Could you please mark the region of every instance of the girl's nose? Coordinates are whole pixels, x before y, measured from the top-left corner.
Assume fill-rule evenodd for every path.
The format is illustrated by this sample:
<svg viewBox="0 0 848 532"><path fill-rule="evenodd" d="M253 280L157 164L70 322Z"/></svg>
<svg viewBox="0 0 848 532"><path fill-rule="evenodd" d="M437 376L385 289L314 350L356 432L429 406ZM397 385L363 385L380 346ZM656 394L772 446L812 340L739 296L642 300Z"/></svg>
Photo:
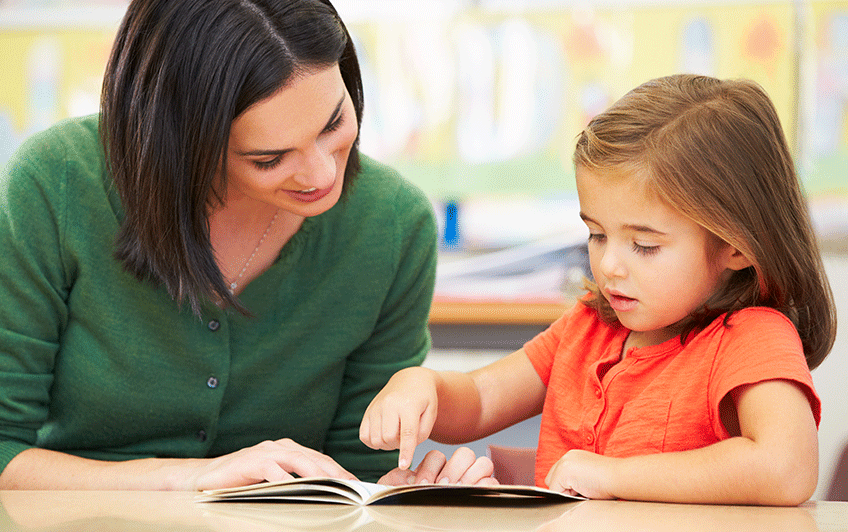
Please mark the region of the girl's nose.
<svg viewBox="0 0 848 532"><path fill-rule="evenodd" d="M620 257L620 254L611 246L607 245L603 251L599 264L600 269L603 276L609 278L626 276L626 268Z"/></svg>

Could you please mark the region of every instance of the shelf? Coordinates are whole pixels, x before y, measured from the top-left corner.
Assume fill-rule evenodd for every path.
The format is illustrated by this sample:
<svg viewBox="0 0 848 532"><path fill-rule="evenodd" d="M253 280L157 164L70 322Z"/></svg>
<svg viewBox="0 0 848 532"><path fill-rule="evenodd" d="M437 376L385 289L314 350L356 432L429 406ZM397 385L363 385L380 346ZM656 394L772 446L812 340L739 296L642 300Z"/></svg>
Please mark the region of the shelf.
<svg viewBox="0 0 848 532"><path fill-rule="evenodd" d="M432 304L430 319L430 324L457 325L549 325L561 316L568 307L564 302L548 301L507 301L485 300L478 301L466 300L444 300L437 297Z"/></svg>

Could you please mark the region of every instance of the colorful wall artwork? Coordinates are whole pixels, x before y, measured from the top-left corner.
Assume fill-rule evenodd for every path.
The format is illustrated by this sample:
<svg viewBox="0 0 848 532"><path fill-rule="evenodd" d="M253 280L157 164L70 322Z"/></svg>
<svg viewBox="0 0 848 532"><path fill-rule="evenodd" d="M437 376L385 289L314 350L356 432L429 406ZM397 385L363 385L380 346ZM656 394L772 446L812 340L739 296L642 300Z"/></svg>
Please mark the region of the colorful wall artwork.
<svg viewBox="0 0 848 532"><path fill-rule="evenodd" d="M436 198L463 198L484 194L548 194L573 190L570 156L574 138L588 119L634 86L653 77L685 71L724 77L749 77L761 83L774 100L796 154L805 184L811 194L848 193L848 82L848 1L785 2L631 4L626 8L554 7L508 11L474 7L390 12L379 17L347 17L360 52L366 90L366 120L362 129L362 150L393 165ZM101 26L65 27L49 19L53 2L43 1L26 7L49 18L21 23L13 15L25 1L0 3L0 163L4 163L24 138L63 117L96 112L103 69L118 21L104 16ZM114 1L90 9L114 10Z"/></svg>

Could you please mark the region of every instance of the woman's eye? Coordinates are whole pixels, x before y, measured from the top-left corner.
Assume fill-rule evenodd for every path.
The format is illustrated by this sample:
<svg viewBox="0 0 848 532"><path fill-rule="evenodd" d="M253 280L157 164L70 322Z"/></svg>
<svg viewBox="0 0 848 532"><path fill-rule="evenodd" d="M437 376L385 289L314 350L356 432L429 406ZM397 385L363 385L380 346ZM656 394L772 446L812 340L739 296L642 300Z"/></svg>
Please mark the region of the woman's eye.
<svg viewBox="0 0 848 532"><path fill-rule="evenodd" d="M324 130L325 133L333 132L339 129L343 123L344 119L344 114L342 113L331 123L326 126Z"/></svg>
<svg viewBox="0 0 848 532"><path fill-rule="evenodd" d="M282 156L278 156L273 159L266 161L252 161L255 167L261 170L269 170L274 168L280 164L282 160Z"/></svg>
<svg viewBox="0 0 848 532"><path fill-rule="evenodd" d="M648 256L653 255L659 252L660 248L659 246L645 246L634 242L633 245L633 249L637 254L642 255Z"/></svg>
<svg viewBox="0 0 848 532"><path fill-rule="evenodd" d="M590 233L588 239L588 240L591 244L591 242L601 243L605 240L606 236L606 235L599 233Z"/></svg>

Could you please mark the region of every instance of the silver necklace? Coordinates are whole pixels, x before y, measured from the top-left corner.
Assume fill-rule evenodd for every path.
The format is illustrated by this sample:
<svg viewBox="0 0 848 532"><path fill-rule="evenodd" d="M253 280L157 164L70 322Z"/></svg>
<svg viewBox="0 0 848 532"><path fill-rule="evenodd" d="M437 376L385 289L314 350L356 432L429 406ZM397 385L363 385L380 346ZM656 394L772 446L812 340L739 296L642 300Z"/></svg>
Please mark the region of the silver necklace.
<svg viewBox="0 0 848 532"><path fill-rule="evenodd" d="M241 279L257 253L262 245L274 224L278 216L280 209L278 208L250 256L245 263L243 267L235 279L230 283L229 288L230 292L233 293L239 285Z"/></svg>

